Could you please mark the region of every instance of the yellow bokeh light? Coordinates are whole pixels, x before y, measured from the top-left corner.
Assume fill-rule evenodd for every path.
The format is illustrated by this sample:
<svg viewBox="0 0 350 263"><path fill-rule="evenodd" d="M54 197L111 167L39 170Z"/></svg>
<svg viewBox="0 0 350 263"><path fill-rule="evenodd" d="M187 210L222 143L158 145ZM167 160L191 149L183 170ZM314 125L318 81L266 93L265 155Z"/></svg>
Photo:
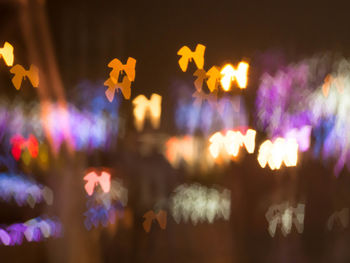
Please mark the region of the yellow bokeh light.
<svg viewBox="0 0 350 263"><path fill-rule="evenodd" d="M231 82L235 80L236 80L238 87L242 89L246 88L248 80L248 74L249 64L245 62L241 61L238 65L236 70L231 64L227 64L222 68L220 72L222 76L221 80L221 84L224 91L229 91L231 88Z"/></svg>
<svg viewBox="0 0 350 263"><path fill-rule="evenodd" d="M287 167L295 166L297 165L298 155L298 142L294 139L290 139L278 138L272 143L269 139L262 143L259 149L259 153L257 159L261 167L264 168L268 164L271 170L280 169L283 162Z"/></svg>
<svg viewBox="0 0 350 263"><path fill-rule="evenodd" d="M4 60L7 66L12 66L13 64L14 58L13 51L13 47L10 43L6 42L5 43L3 47L4 48L0 48L0 54L1 56Z"/></svg>
<svg viewBox="0 0 350 263"><path fill-rule="evenodd" d="M231 130L227 131L226 136L219 132L214 133L209 139L210 144L209 149L211 156L215 159L219 158L220 153L230 155L228 156L236 157L238 156L240 148L244 145L248 153L254 153L256 131L249 128L244 136L240 131L235 131Z"/></svg>
<svg viewBox="0 0 350 263"><path fill-rule="evenodd" d="M133 101L134 109L133 111L135 120L134 123L137 130L140 131L143 129L145 117L149 116L152 126L155 129L159 128L160 123L161 109L161 102L162 98L160 95L156 94L152 94L150 100L147 99L144 95L140 95L136 97Z"/></svg>

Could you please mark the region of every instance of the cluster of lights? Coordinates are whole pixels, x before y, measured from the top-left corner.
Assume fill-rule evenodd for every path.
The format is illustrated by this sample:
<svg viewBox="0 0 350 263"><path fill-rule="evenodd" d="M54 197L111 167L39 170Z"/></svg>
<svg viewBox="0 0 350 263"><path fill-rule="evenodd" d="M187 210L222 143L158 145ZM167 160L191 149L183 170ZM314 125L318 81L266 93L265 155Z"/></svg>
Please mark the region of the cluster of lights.
<svg viewBox="0 0 350 263"><path fill-rule="evenodd" d="M21 176L4 174L0 174L0 198L5 201L9 201L13 198L19 206L24 206L22 205L27 204L33 207L38 203L45 201L47 204L51 205L53 202L53 193L51 189L45 186L40 185Z"/></svg>
<svg viewBox="0 0 350 263"><path fill-rule="evenodd" d="M218 158L220 154L224 154L233 157L237 157L239 152L240 148L244 145L248 153L253 153L255 148L255 141L256 131L249 128L244 136L240 131L228 130L224 136L221 132L217 132L210 137L209 140L210 144L209 149L211 155L214 159Z"/></svg>
<svg viewBox="0 0 350 263"><path fill-rule="evenodd" d="M27 221L23 223L19 223L13 224L3 229L0 228L0 240L2 244L7 246L22 245L24 236L28 242L38 242L51 237L56 238L62 236L62 227L60 222L56 220L48 219L44 219L39 217Z"/></svg>
<svg viewBox="0 0 350 263"><path fill-rule="evenodd" d="M195 225L199 222L204 222L213 223L215 219L219 219L221 218L227 221L230 217L231 207L231 194L229 190L225 189L221 191L215 188L210 188L197 184L188 185L184 184L177 187L171 197L170 204L170 210L175 222L180 223L182 219L185 222L191 221Z"/></svg>
<svg viewBox="0 0 350 263"><path fill-rule="evenodd" d="M186 168L191 169L195 167L199 167L203 171L209 168L213 167L214 163L213 159L210 155L206 150L206 143L198 137L191 136L175 137L175 136L168 139L165 144L164 155L170 164L175 168L179 168L183 163Z"/></svg>
<svg viewBox="0 0 350 263"><path fill-rule="evenodd" d="M266 164L268 164L271 170L280 169L283 162L287 167L296 166L298 158L298 142L294 139L286 139L278 137L272 142L269 140L267 140L260 145L258 156L258 161L261 167L265 168Z"/></svg>
<svg viewBox="0 0 350 263"><path fill-rule="evenodd" d="M109 224L114 224L117 217L124 217L124 208L126 207L128 200L128 191L123 185L121 181L117 179L112 179L109 192L105 192L101 189L97 188L93 194L88 200L86 205L88 210L84 213L85 219L84 223L86 228L89 230L93 227L98 227L100 224L105 227Z"/></svg>
<svg viewBox="0 0 350 263"><path fill-rule="evenodd" d="M281 229L283 236L287 236L291 232L293 223L298 231L298 233L302 233L304 228L304 222L305 204L298 204L296 208L289 206L288 201L279 205L274 205L269 208L265 216L269 224L268 230L271 236L274 237L278 225L281 225Z"/></svg>

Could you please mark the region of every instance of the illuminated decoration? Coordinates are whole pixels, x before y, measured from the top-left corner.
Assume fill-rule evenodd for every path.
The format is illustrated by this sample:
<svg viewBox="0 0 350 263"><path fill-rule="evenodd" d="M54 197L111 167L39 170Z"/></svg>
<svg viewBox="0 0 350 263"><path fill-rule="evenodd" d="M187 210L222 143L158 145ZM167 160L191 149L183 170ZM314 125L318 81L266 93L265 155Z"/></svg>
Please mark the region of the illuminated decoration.
<svg viewBox="0 0 350 263"><path fill-rule="evenodd" d="M332 75L328 74L324 80L324 82L322 86L322 90L323 94L327 99L329 92L329 90L330 88L335 86L335 87L340 94L342 94L344 89L344 79L342 78L334 78Z"/></svg>
<svg viewBox="0 0 350 263"><path fill-rule="evenodd" d="M191 164L195 161L194 160L195 153L197 149L196 141L194 137L186 136L182 138L172 137L168 139L166 143L165 144L165 156L170 163L171 163L173 167L179 167L181 160L184 160L187 164Z"/></svg>
<svg viewBox="0 0 350 263"><path fill-rule="evenodd" d="M0 239L3 244L7 246L21 245L23 242L24 236L28 242L38 242L51 237L54 238L60 237L62 234L62 226L60 222L56 220L53 220L48 218L44 219L39 217L27 221L23 223L19 223L13 224L3 229L0 228Z"/></svg>
<svg viewBox="0 0 350 263"><path fill-rule="evenodd" d="M140 131L143 129L146 116L150 118L152 126L155 129L159 128L160 123L161 109L161 104L162 98L160 95L153 93L149 101L144 95L140 95L136 97L133 101L134 111L133 109L134 117L134 123L137 130Z"/></svg>
<svg viewBox="0 0 350 263"><path fill-rule="evenodd" d="M258 158L257 158L259 163L262 168L265 168L266 164L268 164L271 170L280 169L283 162L287 167L296 166L298 157L298 142L294 139L285 139L279 137L272 142L269 140L264 141L261 145L259 149Z"/></svg>
<svg viewBox="0 0 350 263"><path fill-rule="evenodd" d="M93 195L88 198L86 206L87 206L87 210L84 214L85 218L84 225L89 231L93 226L97 228L100 224L105 227L109 224L114 224L117 218L124 218L124 209L127 205L128 199L128 191L123 185L121 181L117 179L112 179L111 184L110 191L107 193L103 192L103 190L99 188L95 191Z"/></svg>
<svg viewBox="0 0 350 263"><path fill-rule="evenodd" d="M41 157L47 158L49 156L41 156L41 146L47 141L47 146L46 153L50 152L56 155L63 144L68 144L73 150L80 151L84 151L88 154L92 153L94 149L98 149L102 151L108 151L117 145L117 136L120 126L124 123L118 113L120 102L120 98L115 98L112 103L108 102L105 97L103 83L93 83L84 81L71 91L75 96L73 103L79 105L79 108L70 103L64 109L57 103L48 104L44 116L40 113L42 108L39 103L30 104L26 104L21 101L14 103L4 99L0 101L0 136L3 140L10 141L12 136L16 134L21 134L25 136L30 134L34 134L40 144L38 158L32 160L37 162L41 162ZM20 155L22 159L28 154L27 150Z"/></svg>
<svg viewBox="0 0 350 263"><path fill-rule="evenodd" d="M7 66L11 66L13 65L14 57L13 51L14 49L12 45L10 43L6 42L2 48L0 48L0 57L2 57L5 62Z"/></svg>
<svg viewBox="0 0 350 263"><path fill-rule="evenodd" d="M170 210L174 219L178 224L182 220L187 223L190 220L195 225L199 222L204 222L213 223L215 219L220 219L229 220L231 204L231 194L229 190L225 189L221 191L215 188L210 188L197 184L188 185L184 184L177 187L171 197L170 204Z"/></svg>
<svg viewBox="0 0 350 263"><path fill-rule="evenodd" d="M10 72L15 75L14 76L12 79L12 82L16 89L19 90L21 86L21 84L24 78L27 77L31 83L33 87L36 87L36 89L39 85L39 71L37 67L33 65L30 66L29 70L25 70L21 65L18 64L14 66L10 69Z"/></svg>
<svg viewBox="0 0 350 263"><path fill-rule="evenodd" d="M349 117L350 105L350 62L345 59L340 59L334 63L334 71L325 79L323 84L318 87L311 95L309 101L310 108L312 109L312 121L313 129L316 140L314 148L314 154L317 156L321 155L323 159L328 159L335 160L334 173L337 177L344 167L344 165L349 163L350 159L350 140L348 140L350 133L350 121ZM328 86L327 93L325 94L325 85ZM348 164L348 170L350 169Z"/></svg>
<svg viewBox="0 0 350 263"><path fill-rule="evenodd" d="M241 147L244 145L248 153L253 153L255 148L255 141L256 131L249 128L244 136L240 131L235 131L231 130L227 131L224 136L221 132L214 133L209 139L210 144L209 149L211 155L214 159L218 158L220 153L224 151L228 155L236 158L238 154Z"/></svg>
<svg viewBox="0 0 350 263"><path fill-rule="evenodd" d="M20 159L22 150L26 148L28 149L29 153L32 158L36 158L38 155L39 148L37 139L34 135L30 134L27 140L23 136L19 135L15 135L11 138L10 142L12 146L11 152L13 156L17 161Z"/></svg>
<svg viewBox="0 0 350 263"><path fill-rule="evenodd" d="M183 72L187 72L188 63L192 61L192 59L195 63L198 69L202 69L204 65L204 60L205 46L201 44L197 44L195 51L191 51L189 47L188 46L184 46L178 50L177 54L181 56L181 57L178 62L180 67Z"/></svg>
<svg viewBox="0 0 350 263"><path fill-rule="evenodd" d="M125 99L130 99L131 93L131 84L135 79L135 74L136 59L129 57L126 64L123 65L120 60L116 59L116 58L111 61L108 65L112 70L109 75L109 79L107 79L103 85L108 86L108 88L105 93L108 100L111 102L113 101L116 89L118 90L120 89Z"/></svg>
<svg viewBox="0 0 350 263"><path fill-rule="evenodd" d="M36 183L24 177L15 175L0 174L0 198L4 201L9 202L13 198L19 206L24 206L22 205L27 204L33 207L38 203L45 201L48 205L52 205L53 201L53 191L49 188L45 186Z"/></svg>
<svg viewBox="0 0 350 263"><path fill-rule="evenodd" d="M194 72L193 76L196 76L197 78L194 82L194 84L197 90L202 90L202 88L204 80L206 80L207 85L210 92L214 92L218 87L220 77L220 73L218 68L216 66L212 66L206 73L204 69L198 69Z"/></svg>
<svg viewBox="0 0 350 263"><path fill-rule="evenodd" d="M143 215L144 221L142 225L143 225L144 230L148 233L149 233L151 229L151 225L154 219L155 220L158 222L158 223L161 229L165 230L167 222L167 212L163 210L160 210L156 215L154 211L150 210Z"/></svg>
<svg viewBox="0 0 350 263"><path fill-rule="evenodd" d="M349 208L343 208L342 210L334 212L329 218L327 222L327 227L330 232L333 228L335 224L337 224L343 228L347 228L349 224Z"/></svg>
<svg viewBox="0 0 350 263"><path fill-rule="evenodd" d="M85 182L86 180L85 189L89 196L90 195L91 196L93 194L95 186L100 185L104 193L105 192L106 193L110 191L110 184L111 176L108 172L104 171L102 171L100 176L94 171L90 172L84 177Z"/></svg>
<svg viewBox="0 0 350 263"><path fill-rule="evenodd" d="M184 133L192 135L197 131L201 131L205 136L209 136L216 131L221 130L227 130L234 129L237 127L248 127L248 116L244 101L241 96L235 96L231 98L224 97L216 101L215 107L209 103L204 103L199 106L189 101L183 99L178 101L175 113L175 119L177 128ZM210 93L209 95L214 95Z"/></svg>
<svg viewBox="0 0 350 263"><path fill-rule="evenodd" d="M310 140L312 127L310 125L306 125L304 126L303 126L299 129L295 128L290 130L285 133L284 138L289 139L294 139L297 141L298 145L298 150L302 152L304 152L308 150L310 146Z"/></svg>
<svg viewBox="0 0 350 263"><path fill-rule="evenodd" d="M221 81L221 85L224 90L225 91L229 91L231 87L231 82L235 80L236 80L238 87L242 89L246 88L248 79L248 74L249 64L245 62L240 62L237 67L237 69L233 69L235 68L230 64L225 65L221 70L220 72L222 76Z"/></svg>
<svg viewBox="0 0 350 263"><path fill-rule="evenodd" d="M213 66L207 73L204 69L197 69L193 75L197 77L197 78L194 82L194 83L196 90L194 94L192 95L195 99L194 103L197 105L201 105L204 100L206 100L209 102L216 103L217 97L217 91L220 75L220 73L217 67ZM205 79L210 93L208 94L203 91L203 83Z"/></svg>
<svg viewBox="0 0 350 263"><path fill-rule="evenodd" d="M320 78L320 74L324 71L321 63L322 59L308 60L304 60L296 64L291 64L278 71L273 75L264 72L260 78L260 84L257 93L255 107L257 111L256 119L258 128L267 133L268 138L284 137L287 132L295 128L299 129L306 125L314 127L312 124L313 108L310 109L310 96L316 79Z"/></svg>
<svg viewBox="0 0 350 263"><path fill-rule="evenodd" d="M175 168L179 168L182 164L187 169L191 171L195 170L195 168L199 168L200 172L206 172L215 165L214 161L207 150L207 141L203 138L191 136L175 137L175 136L169 138L165 143L164 151L163 153L168 162Z"/></svg>
<svg viewBox="0 0 350 263"><path fill-rule="evenodd" d="M296 228L298 233L302 233L304 228L304 224L305 204L298 204L296 208L289 206L288 202L278 205L274 205L269 207L268 211L266 212L265 216L269 224L268 230L271 237L275 237L276 230L278 225L281 225L281 229L283 236L287 236L291 232L293 223Z"/></svg>

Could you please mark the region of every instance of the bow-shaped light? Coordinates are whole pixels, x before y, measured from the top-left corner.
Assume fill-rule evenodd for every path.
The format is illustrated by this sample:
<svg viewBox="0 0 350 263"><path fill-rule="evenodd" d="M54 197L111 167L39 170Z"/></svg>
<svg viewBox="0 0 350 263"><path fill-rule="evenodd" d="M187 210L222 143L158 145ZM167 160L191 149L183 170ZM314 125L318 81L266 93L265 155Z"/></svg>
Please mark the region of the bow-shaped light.
<svg viewBox="0 0 350 263"><path fill-rule="evenodd" d="M11 138L10 143L12 144L12 148L11 152L13 156L17 161L20 159L22 150L26 148L27 148L32 158L36 158L38 155L38 142L35 136L31 134L30 134L28 139L26 139L21 135L15 135Z"/></svg>
<svg viewBox="0 0 350 263"><path fill-rule="evenodd" d="M6 42L5 43L3 47L4 48L0 48L0 54L3 59L8 67L13 65L14 58L13 51L13 47L10 43Z"/></svg>
<svg viewBox="0 0 350 263"><path fill-rule="evenodd" d="M150 210L143 215L143 218L145 218L143 225L144 230L148 233L150 232L151 226L153 220L157 220L159 224L160 228L164 230L166 228L167 220L167 212L163 210L161 210L156 214L155 215L154 211Z"/></svg>
<svg viewBox="0 0 350 263"><path fill-rule="evenodd" d="M229 91L231 87L231 82L235 80L237 81L238 87L242 89L246 88L248 79L248 74L249 64L245 62L240 62L237 67L237 69L236 69L230 64L225 65L221 70L220 72L222 76L221 80L221 84L224 90L225 91Z"/></svg>
<svg viewBox="0 0 350 263"><path fill-rule="evenodd" d="M135 80L135 74L136 59L129 57L126 64L122 64L121 61L115 58L108 65L108 67L113 68L109 75L109 78L105 81L104 85L109 87L108 88L105 93L108 100L111 102L113 101L116 89L118 90L120 89L125 99L130 99L131 93L131 82Z"/></svg>
<svg viewBox="0 0 350 263"><path fill-rule="evenodd" d="M282 234L285 236L291 232L292 226L294 224L296 228L298 233L303 233L304 216L305 204L298 204L296 208L292 207L286 202L279 205L274 205L269 207L268 211L266 212L265 216L269 224L268 230L271 236L274 237L277 227L280 223Z"/></svg>
<svg viewBox="0 0 350 263"><path fill-rule="evenodd" d="M89 172L83 179L88 182L86 182L85 187L87 194L91 196L93 194L95 186L97 186L99 183L104 193L105 192L106 193L110 191L110 185L111 187L110 179L111 181L111 176L108 172L104 171L102 171L100 177L95 171L91 171L93 172Z"/></svg>
<svg viewBox="0 0 350 263"><path fill-rule="evenodd" d="M21 65L18 64L16 65L10 69L10 72L14 74L14 77L12 78L12 82L16 89L19 90L21 86L21 84L24 78L27 77L31 83L33 87L35 87L37 88L39 84L39 71L37 67L33 65L30 66L29 70L25 70Z"/></svg>
<svg viewBox="0 0 350 263"><path fill-rule="evenodd" d="M140 131L143 129L145 117L148 115L151 121L152 127L155 129L159 128L160 123L161 109L161 102L162 98L160 95L152 93L151 97L149 101L144 95L140 95L136 97L133 101L134 111L133 109L134 117L134 123L137 130Z"/></svg>
<svg viewBox="0 0 350 263"><path fill-rule="evenodd" d="M255 148L255 141L256 131L249 128L244 136L240 131L235 131L231 130L227 131L226 135L224 135L220 132L217 132L210 137L209 140L210 143L209 150L211 154L214 159L218 158L219 155L222 150L225 150L228 155L235 157L238 155L240 148L244 145L248 153L253 153Z"/></svg>
<svg viewBox="0 0 350 263"><path fill-rule="evenodd" d="M283 162L287 167L296 166L298 158L298 144L296 139L286 139L279 137L272 143L269 139L263 142L259 149L258 157L257 159L261 167L264 168L268 164L271 170L280 169Z"/></svg>
<svg viewBox="0 0 350 263"><path fill-rule="evenodd" d="M180 67L183 72L187 72L188 62L189 64L193 59L198 69L202 69L204 65L204 58L205 46L201 44L197 44L195 51L191 51L189 47L188 46L184 46L180 49L178 50L177 54L181 56L181 57L178 62Z"/></svg>

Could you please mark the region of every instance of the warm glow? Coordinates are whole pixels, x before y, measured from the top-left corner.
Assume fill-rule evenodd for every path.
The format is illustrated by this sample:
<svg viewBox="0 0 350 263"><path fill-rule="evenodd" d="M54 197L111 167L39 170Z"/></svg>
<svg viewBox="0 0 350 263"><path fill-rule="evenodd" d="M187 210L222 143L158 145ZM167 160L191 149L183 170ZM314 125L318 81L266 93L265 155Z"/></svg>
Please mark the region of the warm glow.
<svg viewBox="0 0 350 263"><path fill-rule="evenodd" d="M298 154L298 142L294 139L290 139L278 138L272 143L269 139L262 143L259 149L258 160L259 164L263 169L267 163L272 170L279 169L283 162L288 167L292 166L296 166L297 162Z"/></svg>
<svg viewBox="0 0 350 263"><path fill-rule="evenodd" d="M238 87L242 89L246 88L247 84L248 74L249 64L245 62L240 62L237 67L237 69L233 69L235 68L230 64L227 64L222 68L220 72L222 76L221 80L221 84L224 91L229 91L231 87L231 82L235 80L236 80Z"/></svg>
<svg viewBox="0 0 350 263"><path fill-rule="evenodd" d="M113 101L116 89L118 90L120 89L125 99L130 99L131 93L131 84L135 79L136 72L135 71L136 63L136 59L129 57L126 64L122 64L121 61L116 58L111 61L108 65L112 70L109 75L109 77L104 83L108 88L105 93L108 100L111 102ZM125 72L125 76L122 77L121 81L119 81L119 75Z"/></svg>
<svg viewBox="0 0 350 263"><path fill-rule="evenodd" d="M134 109L133 111L134 115L134 123L137 130L140 131L143 129L145 117L148 115L151 121L152 127L155 129L159 128L160 123L161 109L161 102L162 98L160 95L156 94L152 94L150 100L147 99L144 95L140 95L136 97L133 101Z"/></svg>
<svg viewBox="0 0 350 263"><path fill-rule="evenodd" d="M31 65L29 69L30 70L26 70L20 65L18 64L16 65L10 69L10 72L14 75L12 79L12 82L16 89L19 90L21 86L21 84L24 78L27 77L31 83L33 87L36 87L36 89L39 85L39 70L35 65Z"/></svg>
<svg viewBox="0 0 350 263"><path fill-rule="evenodd" d="M180 67L183 72L187 72L188 63L194 60L195 63L198 69L203 69L204 63L204 54L206 46L199 44L196 47L195 51L191 51L189 47L185 46L182 47L177 53L177 54L181 56L181 57L178 62Z"/></svg>
<svg viewBox="0 0 350 263"><path fill-rule="evenodd" d="M239 152L240 148L244 145L248 153L254 153L256 131L249 128L244 136L240 131L236 131L230 130L224 135L220 132L214 133L209 139L210 144L209 149L211 156L215 159L219 158L220 153L226 154L233 157L237 157Z"/></svg>
<svg viewBox="0 0 350 263"><path fill-rule="evenodd" d="M14 58L13 51L13 47L10 43L6 42L5 43L3 47L4 48L0 48L0 54L3 59L8 67L13 65Z"/></svg>
<svg viewBox="0 0 350 263"><path fill-rule="evenodd" d="M151 228L152 221L155 220L157 221L161 229L165 230L167 222L167 213L165 210L161 210L156 214L154 211L150 210L143 215L144 221L142 225L143 225L144 230L148 233L150 232Z"/></svg>
<svg viewBox="0 0 350 263"><path fill-rule="evenodd" d="M97 186L99 183L101 187L103 191L103 192L107 193L110 191L111 183L111 176L108 172L104 171L102 171L100 177L95 170L91 172L89 172L84 178L85 182L86 180L85 188L86 192L91 196L93 194L95 186Z"/></svg>

